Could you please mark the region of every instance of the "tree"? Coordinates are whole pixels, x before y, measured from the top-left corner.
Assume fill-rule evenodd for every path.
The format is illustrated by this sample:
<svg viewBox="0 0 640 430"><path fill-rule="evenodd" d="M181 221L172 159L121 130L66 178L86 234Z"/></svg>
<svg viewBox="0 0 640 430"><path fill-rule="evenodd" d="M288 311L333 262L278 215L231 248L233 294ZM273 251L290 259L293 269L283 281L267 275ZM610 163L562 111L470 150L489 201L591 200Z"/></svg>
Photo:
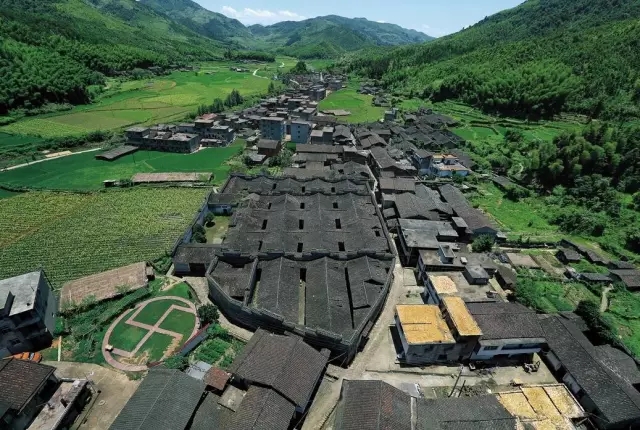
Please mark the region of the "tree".
<svg viewBox="0 0 640 430"><path fill-rule="evenodd" d="M199 224L195 224L192 228L192 242L201 243L206 243L206 232L203 226Z"/></svg>
<svg viewBox="0 0 640 430"><path fill-rule="evenodd" d="M200 306L197 311L200 322L204 325L213 323L218 321L219 315L218 309L215 305L211 304L205 304L207 305Z"/></svg>
<svg viewBox="0 0 640 430"><path fill-rule="evenodd" d="M308 73L308 69L306 63L303 61L299 61L296 65L295 67L290 70L290 73L300 75L306 74Z"/></svg>
<svg viewBox="0 0 640 430"><path fill-rule="evenodd" d="M215 225L215 215L212 213L210 212L205 216L204 221L207 226L211 226Z"/></svg>
<svg viewBox="0 0 640 430"><path fill-rule="evenodd" d="M187 358L182 356L176 355L167 358L163 363L164 366L170 369L184 370L188 367L189 363Z"/></svg>
<svg viewBox="0 0 640 430"><path fill-rule="evenodd" d="M493 237L489 235L480 235L474 240L472 244L472 248L473 252L490 252L492 249L495 241Z"/></svg>

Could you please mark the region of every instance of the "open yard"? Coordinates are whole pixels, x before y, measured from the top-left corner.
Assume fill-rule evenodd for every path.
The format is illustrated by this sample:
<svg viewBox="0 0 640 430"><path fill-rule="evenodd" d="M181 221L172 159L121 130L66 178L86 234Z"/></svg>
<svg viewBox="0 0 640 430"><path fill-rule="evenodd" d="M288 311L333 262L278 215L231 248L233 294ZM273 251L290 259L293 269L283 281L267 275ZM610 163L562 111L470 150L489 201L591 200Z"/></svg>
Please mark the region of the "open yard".
<svg viewBox="0 0 640 430"><path fill-rule="evenodd" d="M141 261L154 260L170 250L176 239L191 221L207 193L208 189L181 189L177 188L161 189L135 188L87 194L43 192L29 192L6 199L0 199L0 278L8 277L43 267L56 288L60 288L64 282L88 275Z"/></svg>
<svg viewBox="0 0 640 430"><path fill-rule="evenodd" d="M356 83L350 83L348 87L332 93L325 99L319 103L318 110L326 110L343 109L351 112L351 115L342 117L339 119L352 123L376 122L384 117L385 108L372 106L373 97L369 95L359 94L356 89L360 86Z"/></svg>
<svg viewBox="0 0 640 430"><path fill-rule="evenodd" d="M0 184L18 187L30 187L46 189L67 190L95 190L103 188L102 181L109 179L130 179L135 173L168 172L213 172L213 183L222 183L228 175L229 167L225 162L242 151L246 143L241 139L237 139L231 146L222 148L207 148L195 153L189 154L168 153L155 151L139 151L122 157L111 162L95 159L96 152L91 152L64 157L23 167L8 171L0 172Z"/></svg>
<svg viewBox="0 0 640 430"><path fill-rule="evenodd" d="M93 104L74 108L70 111L27 118L0 128L0 132L33 136L50 137L80 134L98 130L111 130L123 128L135 124L145 124L175 121L194 111L197 106L204 103L210 104L215 98L224 98L234 89L239 90L244 97L266 93L269 80L254 76L250 73L239 73L228 70L232 63L220 62L204 64L201 72L175 72L167 76L159 76L149 80L119 82L114 80L109 81L106 92Z"/></svg>

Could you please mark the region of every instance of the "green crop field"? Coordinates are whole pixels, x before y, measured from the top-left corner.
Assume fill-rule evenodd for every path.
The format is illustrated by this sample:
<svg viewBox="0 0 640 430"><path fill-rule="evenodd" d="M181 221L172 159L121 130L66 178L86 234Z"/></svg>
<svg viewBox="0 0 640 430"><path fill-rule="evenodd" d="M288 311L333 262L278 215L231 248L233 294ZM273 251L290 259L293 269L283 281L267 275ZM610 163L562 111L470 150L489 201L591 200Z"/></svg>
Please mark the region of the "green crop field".
<svg viewBox="0 0 640 430"><path fill-rule="evenodd" d="M172 247L175 241L191 221L196 211L201 205L208 189L173 189L133 188L99 193L83 194L44 192L29 192L5 199L0 199L0 279L16 275L43 267L56 288L60 288L64 282L83 276L140 261L152 260L162 255Z"/></svg>
<svg viewBox="0 0 640 430"><path fill-rule="evenodd" d="M161 300L149 303L142 310L135 318L135 321L152 326L157 323L164 313L173 305L184 306L183 302L176 300L167 299L165 300Z"/></svg>
<svg viewBox="0 0 640 430"><path fill-rule="evenodd" d="M384 117L385 108L372 106L373 97L368 95L361 94L357 93L358 83L350 83L349 87L332 93L325 99L319 103L319 110L326 110L343 109L351 112L351 115L344 117L340 117L340 119L350 123L376 122Z"/></svg>
<svg viewBox="0 0 640 430"><path fill-rule="evenodd" d="M140 151L120 158L111 162L95 159L95 155L100 152L91 152L59 158L0 173L0 184L8 185L16 187L30 187L46 189L67 190L96 190L103 187L102 181L110 179L129 179L136 173L161 172L213 172L215 183L222 183L228 175L229 167L224 164L227 160L241 152L245 145L245 141L238 139L233 145L223 148L208 148L192 154L167 153L154 151Z"/></svg>
<svg viewBox="0 0 640 430"><path fill-rule="evenodd" d="M250 73L239 73L228 70L231 63L204 63L200 72L175 72L167 76L160 76L150 80L121 82L111 81L106 92L90 105L79 106L69 111L26 118L0 128L0 132L4 134L51 137L82 134L98 130L114 130L141 123L148 124L175 121L194 111L197 106L204 103L210 104L215 98L225 98L233 89L237 89L244 97L266 93L270 80L254 76ZM0 144L4 143L5 138L0 134Z"/></svg>
<svg viewBox="0 0 640 430"><path fill-rule="evenodd" d="M183 342L187 340L193 331L195 326L195 314L174 309L165 319L160 326L160 328L182 334L183 335L182 340Z"/></svg>

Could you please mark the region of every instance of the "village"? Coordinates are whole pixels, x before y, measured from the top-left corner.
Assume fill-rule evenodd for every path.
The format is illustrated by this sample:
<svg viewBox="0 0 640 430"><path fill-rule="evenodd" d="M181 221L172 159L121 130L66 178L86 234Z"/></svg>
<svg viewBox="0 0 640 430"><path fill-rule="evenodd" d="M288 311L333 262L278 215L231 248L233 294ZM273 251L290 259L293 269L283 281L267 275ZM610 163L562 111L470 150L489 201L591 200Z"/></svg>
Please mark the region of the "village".
<svg viewBox="0 0 640 430"><path fill-rule="evenodd" d="M391 107L384 92L373 83L361 85L360 93L375 95L373 102L388 109L377 123L346 124L347 110L319 111L318 102L347 84L347 76L313 73L291 77L287 91L238 112L205 114L188 123L133 127L126 130L126 144L95 157L108 162L141 149L189 154L207 147L227 147L239 138L247 141L241 157L250 169L264 169L258 174L232 172L222 185L212 188L184 233L175 240L167 273L157 273L146 261L68 282L56 298L44 270L0 281L0 355L13 357L0 361L0 423L11 428L50 429L74 428L147 429L426 429L627 429L640 419L640 372L627 350L591 343L586 322L573 312L541 314L514 300L519 271L531 271L546 277L604 285L622 283L630 290L640 289L640 271L630 263L608 260L593 250L567 239L538 249L510 239L492 218L470 202L466 195L475 186L470 177L506 189L518 186L502 176L475 174L473 159L464 150L463 139L450 130L457 122L426 107L411 111ZM100 308L86 328L106 321L99 345L101 364L119 375L147 374L125 383L107 373L100 379L90 373L43 363L31 353L51 346L60 314L69 320L75 312L90 312ZM136 182L169 184L208 182L210 173L147 173ZM208 362L192 352L224 337L228 350ZM167 346L136 360L157 335L168 337ZM115 343L125 330L140 333L129 345ZM577 271L571 265L583 261L596 271ZM211 334L214 327L224 328L226 335ZM277 174L267 168L278 165Z"/></svg>

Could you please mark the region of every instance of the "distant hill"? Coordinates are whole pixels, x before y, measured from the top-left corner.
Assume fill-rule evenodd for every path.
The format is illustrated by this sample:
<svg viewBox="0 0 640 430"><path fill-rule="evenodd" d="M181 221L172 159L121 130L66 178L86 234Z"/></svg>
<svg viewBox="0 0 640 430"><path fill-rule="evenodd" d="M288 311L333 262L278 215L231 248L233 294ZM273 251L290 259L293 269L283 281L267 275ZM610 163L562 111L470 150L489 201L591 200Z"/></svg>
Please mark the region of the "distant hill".
<svg viewBox="0 0 640 430"><path fill-rule="evenodd" d="M197 3L191 0L138 0L143 4L152 8L156 11L167 15L177 22L204 36L221 41L227 42L241 40L251 38L251 33L240 21L228 17L222 14L213 12L204 8Z"/></svg>
<svg viewBox="0 0 640 430"><path fill-rule="evenodd" d="M372 46L393 46L424 42L433 38L415 30L409 30L393 24L373 22L363 18L346 18L333 15L314 18L296 22L287 21L268 26L256 25L246 27L236 20L208 10L191 0L139 0L145 5L202 35L224 42L233 48L270 51L305 58L335 57L344 53Z"/></svg>
<svg viewBox="0 0 640 430"><path fill-rule="evenodd" d="M381 52L371 50L353 59L349 65L369 76L381 79L387 86L409 94L418 94L438 100L453 98L462 100L490 112L516 116L545 117L567 110L594 116L615 117L640 117L640 56L636 55L640 47L640 3L636 0L528 0L518 7L490 16L472 27L430 43L398 48Z"/></svg>
<svg viewBox="0 0 640 430"><path fill-rule="evenodd" d="M91 99L90 85L103 83L104 75L114 75L124 71L155 66L165 67L171 64L187 64L196 59L222 58L223 50L219 43L205 37L134 0L0 0L0 36L4 40L0 47L0 115L14 108L34 108L47 103L85 103Z"/></svg>
<svg viewBox="0 0 640 430"><path fill-rule="evenodd" d="M344 53L375 46L393 46L424 42L434 38L415 30L408 30L394 24L373 22L363 18L347 18L332 15L299 21L287 21L268 26L254 25L248 28L260 43L256 46L266 46L281 52L287 52L300 58L321 57L334 57Z"/></svg>

